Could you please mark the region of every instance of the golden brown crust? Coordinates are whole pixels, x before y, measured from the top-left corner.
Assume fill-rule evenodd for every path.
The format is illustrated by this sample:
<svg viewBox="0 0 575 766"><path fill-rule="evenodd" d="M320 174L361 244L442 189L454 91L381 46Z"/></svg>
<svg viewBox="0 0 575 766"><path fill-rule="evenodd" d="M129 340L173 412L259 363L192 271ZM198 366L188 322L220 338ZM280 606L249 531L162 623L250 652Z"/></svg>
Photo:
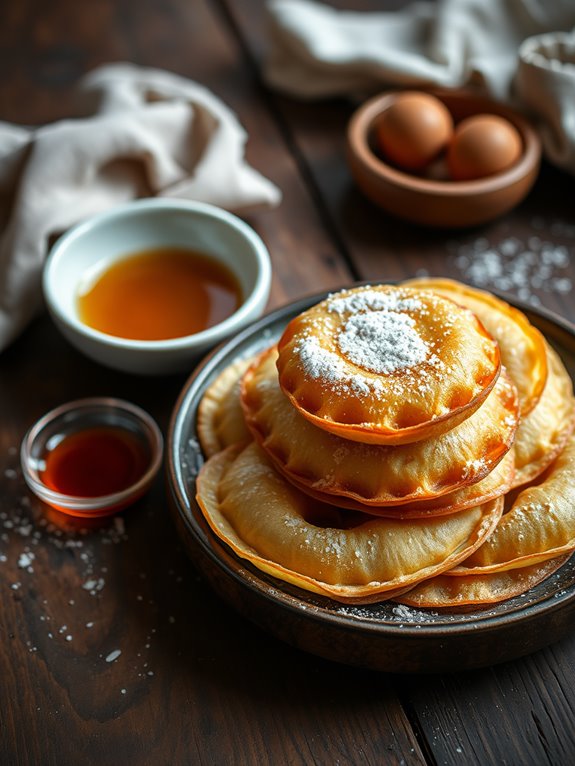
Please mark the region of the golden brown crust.
<svg viewBox="0 0 575 766"><path fill-rule="evenodd" d="M416 501L395 506L380 506L367 505L342 496L336 497L300 484L290 479L295 486L318 501L337 505L338 507L390 518L401 519L412 519L451 514L478 505L484 504L489 501L506 494L511 487L514 471L514 453L510 450L503 459L485 478L478 482L442 496L421 501Z"/></svg>
<svg viewBox="0 0 575 766"><path fill-rule="evenodd" d="M541 481L522 490L510 509L505 513L494 532L481 548L451 574L455 575L496 572L531 565L575 550L575 437L571 436L563 450L543 476Z"/></svg>
<svg viewBox="0 0 575 766"><path fill-rule="evenodd" d="M393 598L400 603L419 608L462 610L476 609L482 606L501 602L524 593L552 575L556 571L570 558L567 554L544 562L512 570L480 574L471 574L456 578L443 574L423 582L407 592Z"/></svg>
<svg viewBox="0 0 575 766"><path fill-rule="evenodd" d="M333 495L350 498L367 506L398 505L435 498L481 480L493 469L510 449L517 425L517 393L504 372L481 408L455 428L439 436L415 443L395 446L371 445L347 440L314 426L292 406L279 387L275 365L276 350L272 348L263 354L244 376L242 383L242 402L248 427L282 474L301 485Z"/></svg>
<svg viewBox="0 0 575 766"><path fill-rule="evenodd" d="M205 391L198 409L197 424L198 439L205 456L209 457L235 443L249 441L252 437L246 426L240 402L240 386L241 378L253 360L249 359L242 359L234 362L223 370Z"/></svg>
<svg viewBox="0 0 575 766"><path fill-rule="evenodd" d="M445 517L425 520L397 521L360 514L353 525L337 523L341 519L349 518L349 512L338 515L337 509L317 503L296 489L279 475L258 446L253 442L246 447L231 447L207 461L202 468L197 483L198 502L212 530L240 556L267 573L304 589L343 601L363 603L378 600L453 566L477 547L496 525L501 513L502 499Z"/></svg>
<svg viewBox="0 0 575 766"><path fill-rule="evenodd" d="M347 603L367 603L389 599L411 606L467 611L508 599L525 591L552 574L575 549L575 401L571 379L560 358L522 314L494 296L447 279L413 280L409 291L400 293L406 307L417 293L419 305L428 300L444 308L450 297L461 304L452 316L472 318L472 332L485 332L488 352L494 336L508 365L477 393L480 346L455 344L466 370L471 356L478 363L468 389L478 394L473 402L451 409L444 418L436 407L444 405L439 376L430 387L417 355L430 350L437 324L397 319L409 342L398 356L384 343L397 370L375 372L373 380L386 380L387 403L398 405L383 422L374 415L374 389L364 371L351 373L358 396L366 401L367 410L339 408L323 375L293 375L293 354L282 368L275 347L250 360L237 361L221 373L208 388L198 410L198 434L207 460L198 477L197 500L211 528L234 552L263 571L292 585ZM364 292L346 291L332 300L343 300L343 306L321 314L321 330L313 340L337 337L332 312L342 327L355 312L349 305L358 299L362 311L378 300L387 311L397 306L398 294L384 286L366 301ZM431 394L427 414L412 424L397 419L397 411L410 412L404 394L419 383ZM396 327L378 318L367 334L368 341L379 342L377 331ZM288 326L281 343L288 349L302 320L301 315ZM346 374L370 352L364 345L358 352L347 346L352 362ZM369 413L357 428L349 414ZM318 390L326 413L317 407ZM510 508L503 516L504 498Z"/></svg>
<svg viewBox="0 0 575 766"><path fill-rule="evenodd" d="M543 391L547 375L545 340L540 331L531 324L524 313L488 292L449 279L425 277L406 281L405 285L434 292L449 298L472 310L479 318L488 331L498 341L501 352L501 361L518 389L521 415L525 416L535 407Z"/></svg>
<svg viewBox="0 0 575 766"><path fill-rule="evenodd" d="M558 354L546 343L548 375L544 390L535 408L520 420L513 449L515 457L516 471L512 487L518 487L531 482L545 470L561 452L575 427L575 401L572 381Z"/></svg>
<svg viewBox="0 0 575 766"><path fill-rule="evenodd" d="M351 440L376 444L401 444L414 442L449 430L471 414L485 400L500 372L499 347L473 313L450 300L430 292L386 285L350 289L333 295L292 320L279 341L278 367L280 386L295 408L317 427Z"/></svg>

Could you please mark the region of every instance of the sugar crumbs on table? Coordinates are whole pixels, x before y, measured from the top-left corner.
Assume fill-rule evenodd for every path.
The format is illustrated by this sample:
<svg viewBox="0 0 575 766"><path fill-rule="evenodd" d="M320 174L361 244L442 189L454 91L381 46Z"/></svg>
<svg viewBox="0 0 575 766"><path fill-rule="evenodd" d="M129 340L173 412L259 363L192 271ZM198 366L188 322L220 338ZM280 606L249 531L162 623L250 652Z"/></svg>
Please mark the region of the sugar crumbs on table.
<svg viewBox="0 0 575 766"><path fill-rule="evenodd" d="M105 586L105 582L104 578L92 578L88 580L83 583L82 588L87 591L93 596L97 595Z"/></svg>
<svg viewBox="0 0 575 766"><path fill-rule="evenodd" d="M105 660L109 663L113 662L117 659L118 659L122 652L120 649L116 649L111 652L106 656Z"/></svg>
<svg viewBox="0 0 575 766"><path fill-rule="evenodd" d="M512 236L506 237L496 243L492 243L484 237L462 243L450 243L449 248L454 264L462 274L463 278L478 287L486 289L492 288L514 294L520 299L534 305L541 305L541 294L548 293L563 295L570 293L573 287L571 279L563 271L570 266L573 248L564 244L557 244L533 234L524 240ZM560 226L553 224L548 227L556 236L573 238L575 234L575 227ZM534 229L541 228L544 224L537 226L535 220L531 223Z"/></svg>
<svg viewBox="0 0 575 766"><path fill-rule="evenodd" d="M30 573L34 572L32 564L35 558L35 554L29 551L25 551L20 554L18 561L18 567L26 570Z"/></svg>

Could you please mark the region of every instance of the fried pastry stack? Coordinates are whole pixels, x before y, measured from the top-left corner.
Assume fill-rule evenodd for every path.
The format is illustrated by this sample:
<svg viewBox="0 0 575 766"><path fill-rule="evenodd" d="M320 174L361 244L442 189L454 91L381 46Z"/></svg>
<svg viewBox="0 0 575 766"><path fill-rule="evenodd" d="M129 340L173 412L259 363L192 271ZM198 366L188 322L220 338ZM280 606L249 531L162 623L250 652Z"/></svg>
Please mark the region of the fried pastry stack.
<svg viewBox="0 0 575 766"><path fill-rule="evenodd" d="M338 292L290 321L278 343L255 358L234 363L209 386L199 407L198 434L207 459L197 479L197 500L212 530L240 556L264 571L296 586L345 602L366 603L390 599L422 607L472 608L506 599L533 586L558 568L575 548L575 402L570 378L558 355L522 313L491 295L451 281L428 279L397 286L377 285Z"/></svg>

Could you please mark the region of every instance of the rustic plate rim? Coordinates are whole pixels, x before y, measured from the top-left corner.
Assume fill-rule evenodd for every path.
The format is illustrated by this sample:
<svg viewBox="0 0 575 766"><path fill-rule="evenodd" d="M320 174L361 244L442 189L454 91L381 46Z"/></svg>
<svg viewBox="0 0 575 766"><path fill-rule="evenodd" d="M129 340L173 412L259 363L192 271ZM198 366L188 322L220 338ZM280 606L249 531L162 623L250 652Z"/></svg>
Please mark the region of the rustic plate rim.
<svg viewBox="0 0 575 766"><path fill-rule="evenodd" d="M307 620L376 637L419 639L484 634L549 615L566 608L571 601L575 602L575 583L569 588L546 596L507 613L488 615L489 610L500 605L490 605L464 622L385 622L355 614L347 614L326 608L322 604L304 603L303 599L324 601L335 605L339 609L355 608L362 609L362 605L344 604L301 591L300 602L290 591L290 587L275 579L273 585L268 584L272 579L234 555L209 529L205 530L205 539L194 526L187 510L187 499L179 483L177 464L181 447L182 430L191 407L198 402L209 381L222 370L224 361L231 362L240 355L240 349L250 339L257 345L254 338L280 322L287 322L293 316L335 292L357 286L384 283L376 280L346 283L340 287L312 293L274 309L248 325L234 337L220 344L209 353L187 379L175 403L170 419L167 438L167 479L174 511L206 555L228 577L232 577L240 586L257 592L257 596L284 610L289 611ZM527 314L528 318L534 316L569 336L575 344L575 325L545 307L531 305L511 295L495 290L487 291ZM439 617L451 615L459 618L459 613L438 611L434 613ZM227 565L226 558L233 560L235 568ZM219 548L224 554L224 558L217 554ZM196 513L201 513L194 500ZM191 438L197 440L196 431Z"/></svg>

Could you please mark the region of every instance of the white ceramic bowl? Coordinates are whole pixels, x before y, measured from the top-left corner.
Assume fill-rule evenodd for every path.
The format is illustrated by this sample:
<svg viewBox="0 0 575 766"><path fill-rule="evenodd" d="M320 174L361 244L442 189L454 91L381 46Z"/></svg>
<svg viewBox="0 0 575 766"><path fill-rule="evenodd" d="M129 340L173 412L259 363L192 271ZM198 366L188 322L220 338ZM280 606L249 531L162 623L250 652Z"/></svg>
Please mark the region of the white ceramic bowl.
<svg viewBox="0 0 575 766"><path fill-rule="evenodd" d="M242 220L226 211L204 203L153 198L131 202L94 217L72 228L57 241L47 259L43 275L43 291L48 310L63 334L77 349L102 364L123 371L140 374L166 374L191 370L193 366L210 348L235 333L262 314L268 300L271 281L270 255L260 237ZM159 247L182 247L202 252L228 267L237 278L242 291L243 302L236 312L217 325L192 335L165 340L134 340L113 336L89 327L80 320L77 305L78 286L88 271L108 267L125 256L136 252Z"/></svg>

